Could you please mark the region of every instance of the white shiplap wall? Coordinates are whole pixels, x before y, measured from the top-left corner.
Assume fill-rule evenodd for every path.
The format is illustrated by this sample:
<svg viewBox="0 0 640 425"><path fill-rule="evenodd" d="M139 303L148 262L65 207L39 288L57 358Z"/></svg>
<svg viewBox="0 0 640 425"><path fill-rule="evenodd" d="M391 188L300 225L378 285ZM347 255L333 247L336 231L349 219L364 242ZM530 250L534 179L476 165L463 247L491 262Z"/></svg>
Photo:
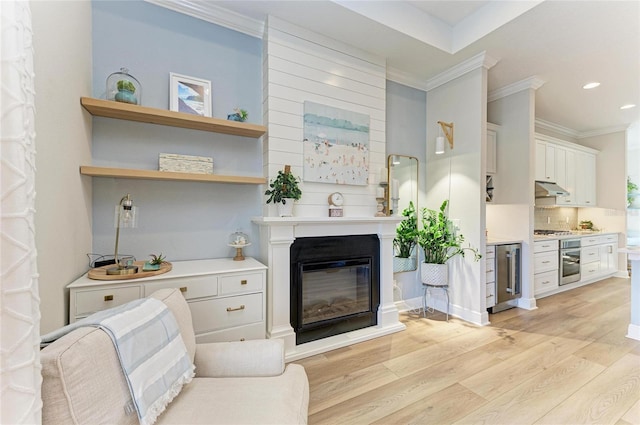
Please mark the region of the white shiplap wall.
<svg viewBox="0 0 640 425"><path fill-rule="evenodd" d="M295 206L294 215L302 217L327 217L327 195L338 190L345 196L344 215L352 217L374 216L376 210L375 189L378 185L380 170L386 164L385 143L386 66L384 59L270 16L265 27L263 63L263 101L264 121L268 127L268 134L265 138L263 158L264 173L271 181L286 164L291 165L294 174L303 178L303 116L304 102L309 101L369 115L370 119L370 165L369 186L363 186L328 184L302 181L302 198ZM269 205L264 210L264 216L277 216L276 207Z"/></svg>

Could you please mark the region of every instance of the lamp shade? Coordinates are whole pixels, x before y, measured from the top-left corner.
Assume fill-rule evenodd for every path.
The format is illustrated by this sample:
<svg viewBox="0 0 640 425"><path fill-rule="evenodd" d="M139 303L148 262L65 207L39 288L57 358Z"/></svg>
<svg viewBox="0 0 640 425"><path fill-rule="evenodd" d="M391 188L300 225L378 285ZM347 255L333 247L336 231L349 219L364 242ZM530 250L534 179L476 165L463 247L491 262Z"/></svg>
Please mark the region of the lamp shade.
<svg viewBox="0 0 640 425"><path fill-rule="evenodd" d="M444 152L444 137L442 136L438 136L436 139L436 143L435 154L443 154Z"/></svg>

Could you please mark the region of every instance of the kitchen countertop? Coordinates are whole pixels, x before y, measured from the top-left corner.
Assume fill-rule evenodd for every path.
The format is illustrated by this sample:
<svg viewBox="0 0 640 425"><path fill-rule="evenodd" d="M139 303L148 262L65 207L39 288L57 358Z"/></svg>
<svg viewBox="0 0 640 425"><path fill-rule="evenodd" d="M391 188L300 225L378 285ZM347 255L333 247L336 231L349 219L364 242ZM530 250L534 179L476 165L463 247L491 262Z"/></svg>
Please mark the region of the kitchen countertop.
<svg viewBox="0 0 640 425"><path fill-rule="evenodd" d="M572 231L572 233L567 235L534 235L534 241L547 240L555 240L574 239L578 237L584 237L593 235L602 236L600 235L619 234L616 232L611 232L589 231Z"/></svg>
<svg viewBox="0 0 640 425"><path fill-rule="evenodd" d="M519 239L507 239L491 238L487 238L486 243L487 246L497 245L501 245L519 243L523 243L523 240Z"/></svg>

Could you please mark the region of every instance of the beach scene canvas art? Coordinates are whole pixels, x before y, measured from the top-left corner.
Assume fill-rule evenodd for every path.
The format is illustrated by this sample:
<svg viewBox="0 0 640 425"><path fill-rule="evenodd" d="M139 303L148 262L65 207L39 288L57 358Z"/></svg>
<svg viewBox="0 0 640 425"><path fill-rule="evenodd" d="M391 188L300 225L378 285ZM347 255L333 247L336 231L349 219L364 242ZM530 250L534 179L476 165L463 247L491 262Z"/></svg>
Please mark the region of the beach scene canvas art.
<svg viewBox="0 0 640 425"><path fill-rule="evenodd" d="M311 102L304 102L304 158L303 177L305 181L327 183L355 185L367 185L369 176L369 135L370 119L368 115Z"/></svg>

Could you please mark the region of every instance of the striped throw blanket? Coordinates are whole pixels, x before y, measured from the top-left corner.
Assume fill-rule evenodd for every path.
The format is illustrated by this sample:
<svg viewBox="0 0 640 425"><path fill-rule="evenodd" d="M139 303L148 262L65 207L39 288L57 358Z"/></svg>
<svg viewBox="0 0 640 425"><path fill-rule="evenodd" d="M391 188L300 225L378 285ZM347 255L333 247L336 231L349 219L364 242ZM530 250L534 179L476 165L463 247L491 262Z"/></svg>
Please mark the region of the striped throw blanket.
<svg viewBox="0 0 640 425"><path fill-rule="evenodd" d="M97 326L107 332L112 339L131 393L133 403L141 425L151 425L180 391L183 385L189 383L194 375L194 366L191 362L174 316L164 303L154 298L143 298L108 310L104 310L42 337L42 346L81 326Z"/></svg>

